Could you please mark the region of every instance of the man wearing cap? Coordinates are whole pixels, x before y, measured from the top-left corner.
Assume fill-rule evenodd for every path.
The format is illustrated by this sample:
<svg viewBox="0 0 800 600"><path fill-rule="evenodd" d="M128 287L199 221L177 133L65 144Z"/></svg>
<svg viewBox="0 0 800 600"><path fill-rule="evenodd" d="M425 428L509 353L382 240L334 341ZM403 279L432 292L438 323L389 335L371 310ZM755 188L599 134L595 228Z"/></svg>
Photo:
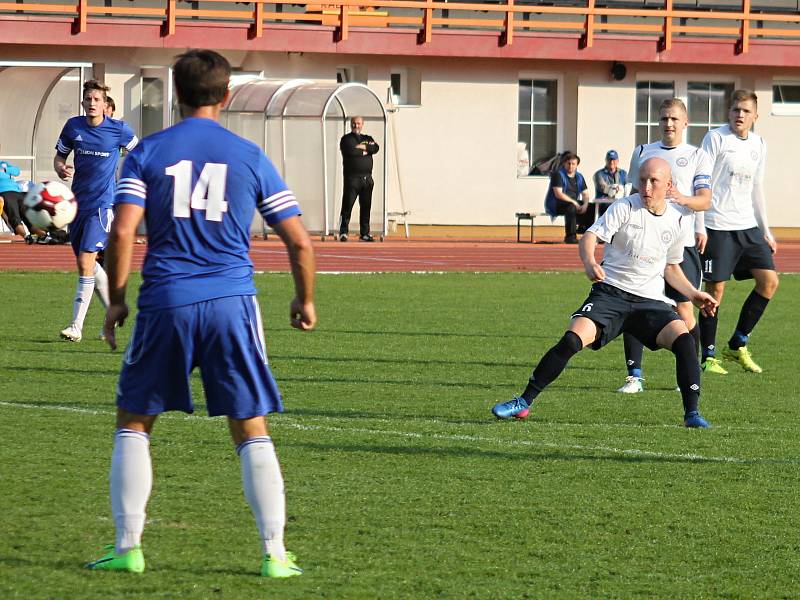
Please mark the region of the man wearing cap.
<svg viewBox="0 0 800 600"><path fill-rule="evenodd" d="M623 196L624 187L627 183L627 172L623 169L619 169L619 157L617 151L612 149L607 152L605 159L605 167L595 172L593 177L595 189L595 202L598 206L597 217L602 216L605 212L611 202L615 199Z"/></svg>

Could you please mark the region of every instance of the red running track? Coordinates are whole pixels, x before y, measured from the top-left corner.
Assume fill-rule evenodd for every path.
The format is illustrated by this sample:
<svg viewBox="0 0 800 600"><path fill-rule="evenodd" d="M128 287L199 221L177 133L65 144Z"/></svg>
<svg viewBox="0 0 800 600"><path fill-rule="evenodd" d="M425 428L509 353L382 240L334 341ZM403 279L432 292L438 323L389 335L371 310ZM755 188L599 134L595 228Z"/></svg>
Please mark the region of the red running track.
<svg viewBox="0 0 800 600"><path fill-rule="evenodd" d="M507 240L477 241L390 239L382 243L315 241L318 272L408 272L421 271L514 272L580 270L582 266L579 259L577 246L554 243L523 244ZM17 241L0 244L0 270L51 271L70 271L75 269L71 246L29 246ZM257 271L288 271L288 261L282 244L278 241L253 241L251 256ZM800 240L779 242L779 250L775 257L778 272L800 272ZM145 253L146 245L135 245L133 268L139 270Z"/></svg>

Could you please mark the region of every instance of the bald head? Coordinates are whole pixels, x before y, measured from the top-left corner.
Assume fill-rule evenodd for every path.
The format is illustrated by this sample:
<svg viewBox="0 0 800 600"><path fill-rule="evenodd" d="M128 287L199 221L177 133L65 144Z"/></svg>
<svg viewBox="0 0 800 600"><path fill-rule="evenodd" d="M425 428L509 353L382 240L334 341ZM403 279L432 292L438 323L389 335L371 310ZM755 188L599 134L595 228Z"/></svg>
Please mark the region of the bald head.
<svg viewBox="0 0 800 600"><path fill-rule="evenodd" d="M662 158L653 157L648 159L642 163L639 172L639 178L638 187L640 195L646 207L653 212L660 212L666 204L666 197L672 186L672 178L670 164Z"/></svg>

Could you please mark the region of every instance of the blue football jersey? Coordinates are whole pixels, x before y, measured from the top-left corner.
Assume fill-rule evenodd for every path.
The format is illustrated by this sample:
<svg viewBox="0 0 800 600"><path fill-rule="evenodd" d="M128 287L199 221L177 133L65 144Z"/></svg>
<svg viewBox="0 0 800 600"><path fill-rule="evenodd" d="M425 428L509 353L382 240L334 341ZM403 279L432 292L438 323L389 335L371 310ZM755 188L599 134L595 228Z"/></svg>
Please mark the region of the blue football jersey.
<svg viewBox="0 0 800 600"><path fill-rule="evenodd" d="M148 246L142 273L144 279L138 299L140 311L180 306L228 296L255 294L252 263L248 255L251 223L256 208L270 226L301 213L296 199L260 148L232 133L213 120L202 118L188 118L176 125L143 139L125 160L116 196L116 203L130 203L144 207L148 239Z"/></svg>
<svg viewBox="0 0 800 600"><path fill-rule="evenodd" d="M57 154L65 158L73 151L75 152L74 165L75 170L71 187L76 197L79 212L88 212L112 206L114 201L116 167L120 157L119 148L131 150L136 146L138 139L130 127L123 121L105 117L100 125L90 127L85 116L77 116L69 119L64 126L56 145Z"/></svg>

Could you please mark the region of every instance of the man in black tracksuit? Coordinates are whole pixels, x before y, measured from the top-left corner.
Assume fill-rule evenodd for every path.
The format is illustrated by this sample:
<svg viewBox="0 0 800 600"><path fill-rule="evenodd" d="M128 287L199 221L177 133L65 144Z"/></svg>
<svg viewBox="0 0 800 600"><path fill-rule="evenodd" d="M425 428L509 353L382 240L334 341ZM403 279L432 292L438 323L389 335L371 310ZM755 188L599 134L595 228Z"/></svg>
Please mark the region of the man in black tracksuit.
<svg viewBox="0 0 800 600"><path fill-rule="evenodd" d="M375 241L370 234L370 214L372 194L374 183L372 175L373 160L371 156L379 151L379 146L372 137L361 133L364 124L363 117L352 117L350 122L351 132L342 137L340 144L340 149L343 159L343 173L344 177L343 192L339 233L339 240L343 242L347 241L349 223L353 206L358 196L360 206L360 240L367 242Z"/></svg>

